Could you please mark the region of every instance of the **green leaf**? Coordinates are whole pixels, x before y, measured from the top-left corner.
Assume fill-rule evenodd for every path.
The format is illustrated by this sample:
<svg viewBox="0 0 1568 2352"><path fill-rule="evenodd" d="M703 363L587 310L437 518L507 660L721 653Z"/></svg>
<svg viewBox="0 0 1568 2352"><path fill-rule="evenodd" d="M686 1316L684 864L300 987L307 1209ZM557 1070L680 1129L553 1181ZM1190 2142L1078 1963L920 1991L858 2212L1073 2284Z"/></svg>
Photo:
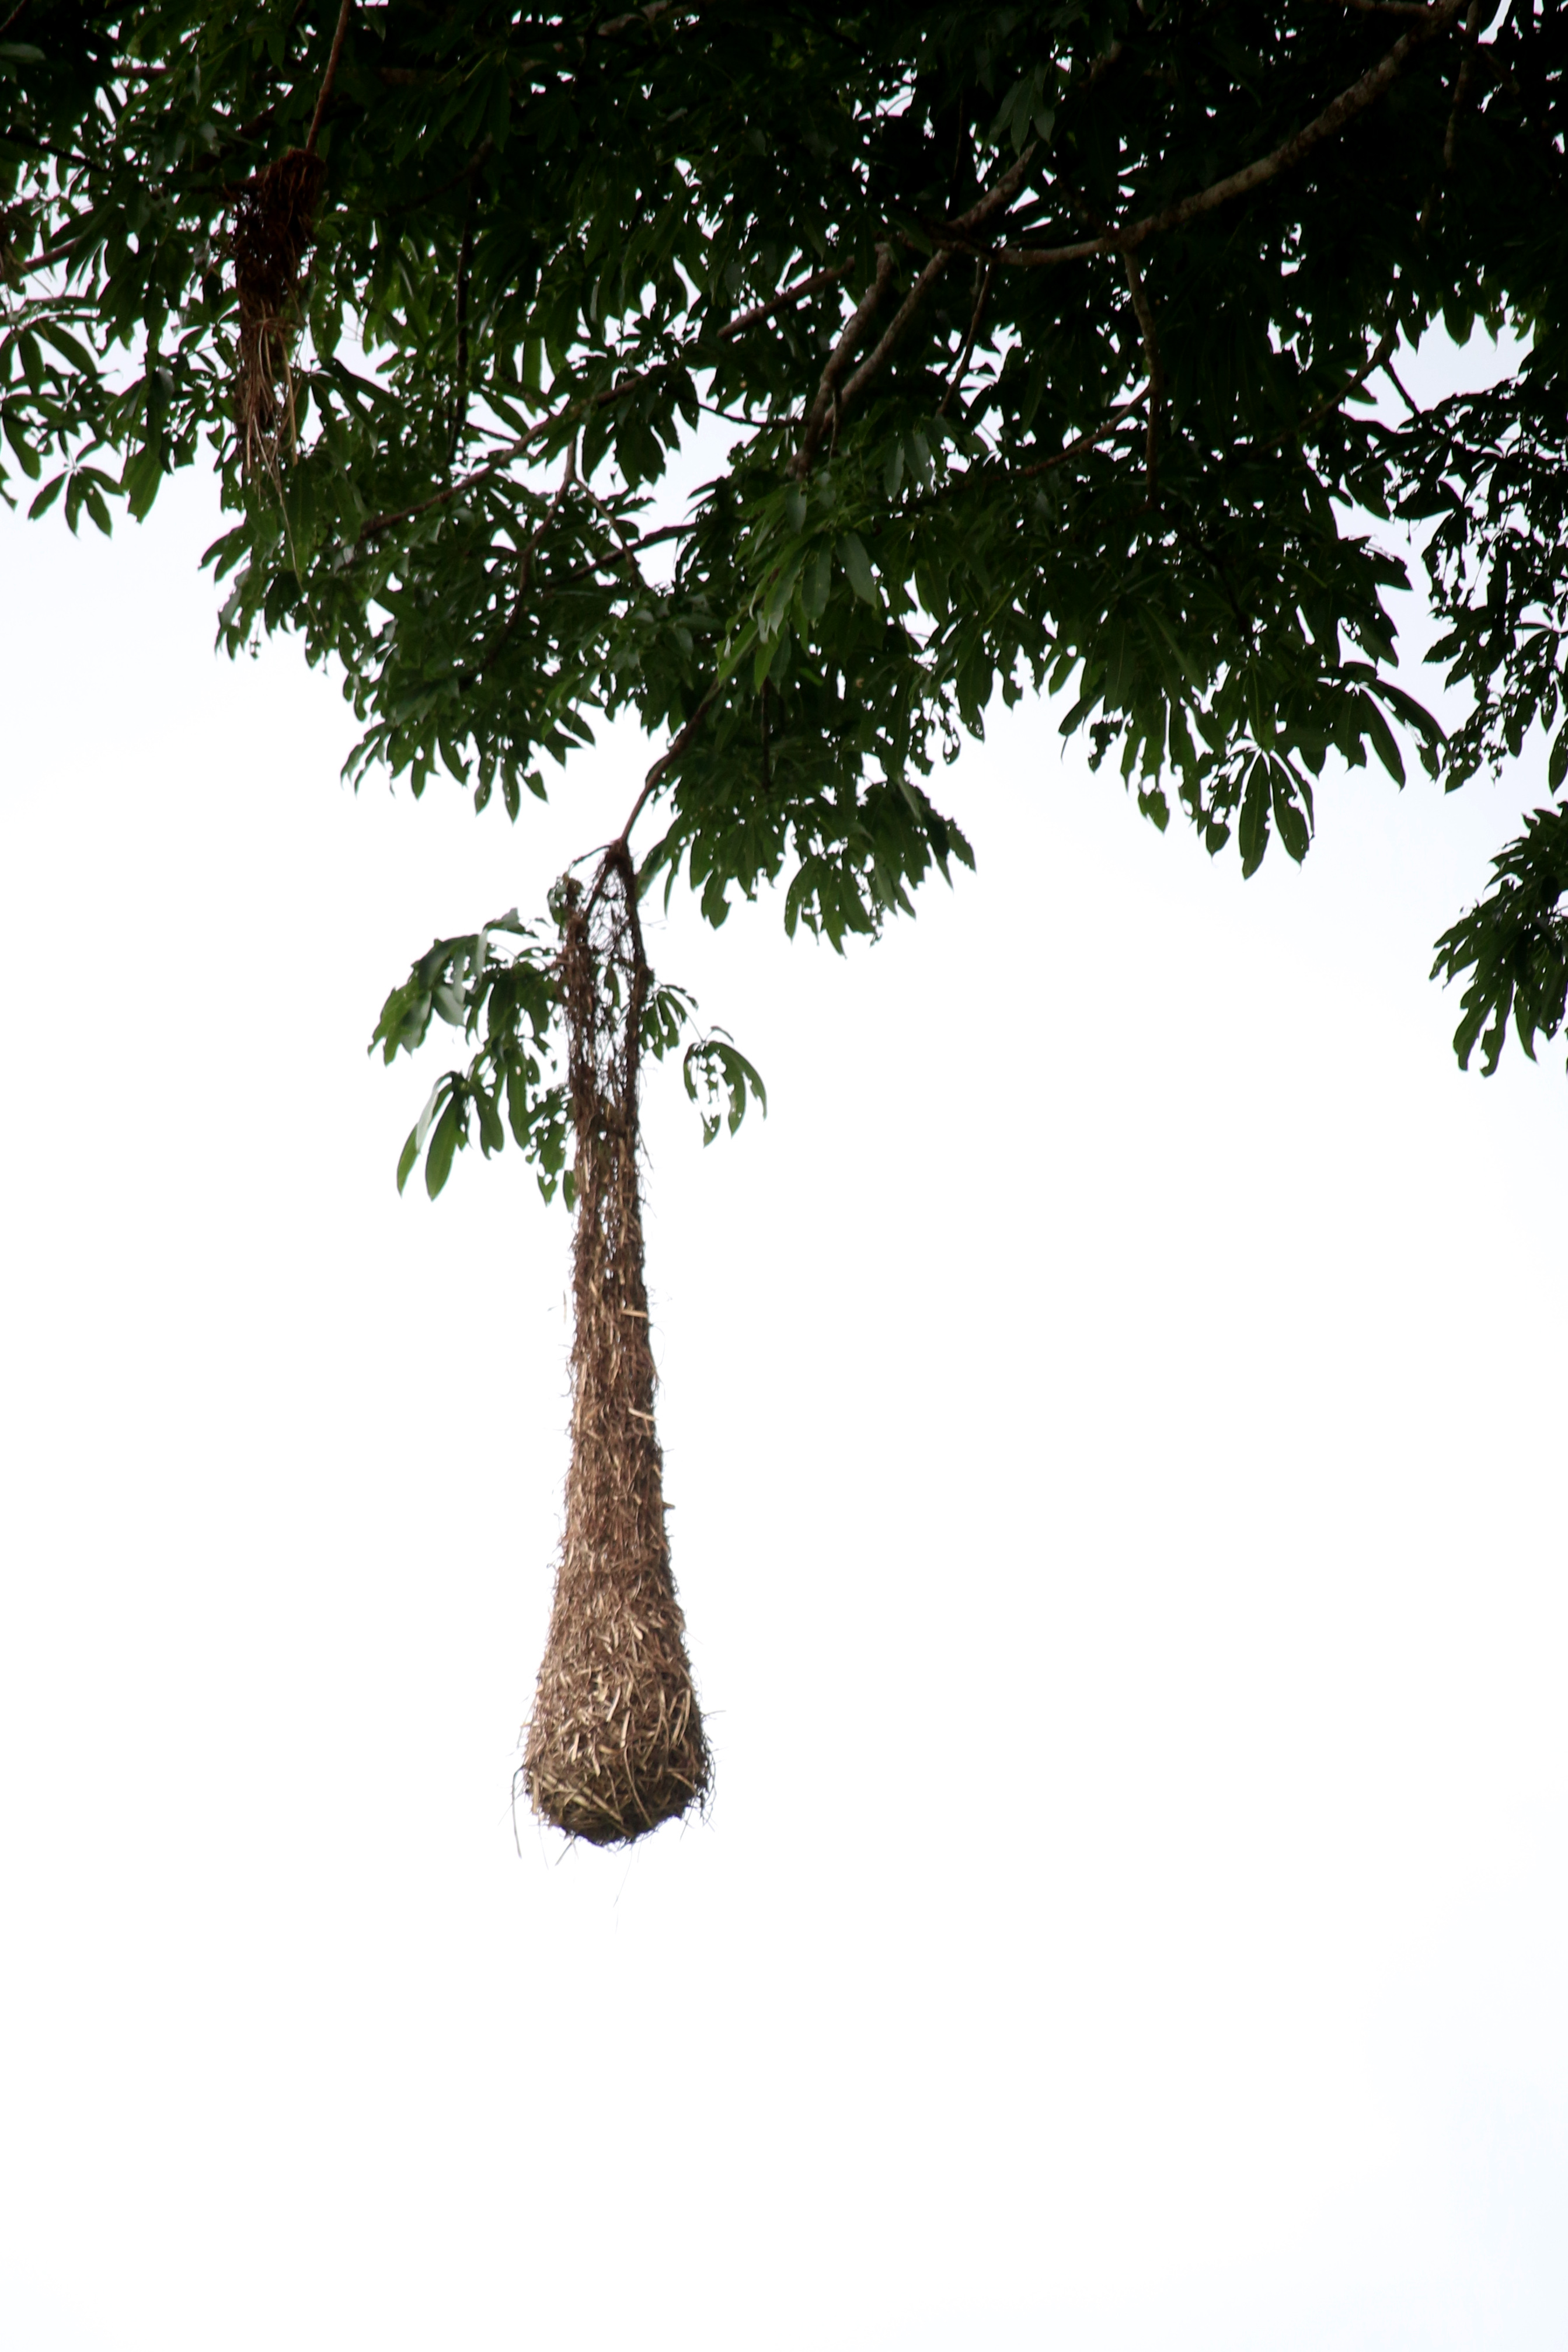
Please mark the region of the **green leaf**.
<svg viewBox="0 0 1568 2352"><path fill-rule="evenodd" d="M858 534L850 531L838 543L838 552L846 575L856 596L874 609L880 609L881 600L866 549Z"/></svg>
<svg viewBox="0 0 1568 2352"><path fill-rule="evenodd" d="M56 320L40 319L36 323L36 331L41 340L48 343L75 368L89 376L96 375L96 362L92 353L73 335Z"/></svg>
<svg viewBox="0 0 1568 2352"><path fill-rule="evenodd" d="M1253 761L1243 797L1239 827L1239 841L1244 878L1249 878L1260 867L1267 848L1270 826L1270 762L1260 754Z"/></svg>
<svg viewBox="0 0 1568 2352"><path fill-rule="evenodd" d="M21 418L13 404L7 403L0 413L0 425L25 474L31 479L37 479L41 472L41 462L38 453L27 437Z"/></svg>
<svg viewBox="0 0 1568 2352"><path fill-rule="evenodd" d="M1287 854L1298 864L1302 863L1310 845L1310 830L1307 819L1293 795L1291 776L1287 769L1276 765L1271 777L1271 798L1275 824Z"/></svg>
<svg viewBox="0 0 1568 2352"><path fill-rule="evenodd" d="M1360 698L1360 707L1366 731L1381 762L1398 785L1403 786L1406 780L1404 762L1398 745L1385 719L1369 695L1364 694Z"/></svg>
<svg viewBox="0 0 1568 2352"><path fill-rule="evenodd" d="M433 1200L440 1193L448 1178L455 1151L466 1139L460 1099L455 1095L448 1102L432 1135L425 1164L425 1183L428 1195Z"/></svg>
<svg viewBox="0 0 1568 2352"><path fill-rule="evenodd" d="M482 1154L486 1158L504 1150L505 1134L495 1096L478 1090L474 1097L477 1114Z"/></svg>

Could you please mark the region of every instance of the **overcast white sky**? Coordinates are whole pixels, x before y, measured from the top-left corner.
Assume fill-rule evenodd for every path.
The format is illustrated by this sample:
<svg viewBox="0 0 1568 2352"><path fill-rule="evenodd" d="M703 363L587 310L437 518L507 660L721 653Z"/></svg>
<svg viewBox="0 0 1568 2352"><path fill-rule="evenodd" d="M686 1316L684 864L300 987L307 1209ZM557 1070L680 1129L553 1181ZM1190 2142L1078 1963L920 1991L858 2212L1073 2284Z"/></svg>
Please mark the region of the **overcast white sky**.
<svg viewBox="0 0 1568 2352"><path fill-rule="evenodd" d="M652 950L763 1067L772 1118L705 1154L673 1072L649 1086L649 1242L678 1573L719 1766L712 1820L616 1857L511 1831L507 1788L545 1626L565 1454L565 1215L541 1208L520 1162L465 1157L438 1204L394 1193L396 1150L436 1071L365 1058L381 997L433 936L542 898L551 875L624 814L648 751L619 733L514 830L441 785L423 803L338 784L348 715L287 648L233 669L212 654L211 492L187 481L115 542L0 523L0 933L8 983L1 1124L0 2339L22 2352L1558 2352L1568 2335L1568 1742L1561 1414L1568 1097L1561 1063L1461 1078L1429 952L1544 782L1539 746L1503 791L1330 780L1304 872L1274 847L1253 884L1175 831L1162 842L1027 704L947 780L980 870L847 961L783 937L778 900L737 914L716 942L678 905Z"/></svg>

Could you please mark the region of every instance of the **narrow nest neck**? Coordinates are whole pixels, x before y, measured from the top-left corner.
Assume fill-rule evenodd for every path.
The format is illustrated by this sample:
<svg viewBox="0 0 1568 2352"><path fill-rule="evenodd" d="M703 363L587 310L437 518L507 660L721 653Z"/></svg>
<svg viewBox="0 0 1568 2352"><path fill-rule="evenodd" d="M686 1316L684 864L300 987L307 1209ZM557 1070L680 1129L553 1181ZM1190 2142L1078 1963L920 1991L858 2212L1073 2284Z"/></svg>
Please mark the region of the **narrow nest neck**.
<svg viewBox="0 0 1568 2352"><path fill-rule="evenodd" d="M654 1411L656 1375L649 1339L638 1163L637 1092L641 1024L648 983L629 858L623 857L602 875L596 903L571 906L562 957L576 1150L577 1219L573 1253L572 1441L562 1546L549 1633L525 1746L523 1777L534 1811L570 1833L601 1845L631 1842L706 1801L712 1772L670 1561Z"/></svg>

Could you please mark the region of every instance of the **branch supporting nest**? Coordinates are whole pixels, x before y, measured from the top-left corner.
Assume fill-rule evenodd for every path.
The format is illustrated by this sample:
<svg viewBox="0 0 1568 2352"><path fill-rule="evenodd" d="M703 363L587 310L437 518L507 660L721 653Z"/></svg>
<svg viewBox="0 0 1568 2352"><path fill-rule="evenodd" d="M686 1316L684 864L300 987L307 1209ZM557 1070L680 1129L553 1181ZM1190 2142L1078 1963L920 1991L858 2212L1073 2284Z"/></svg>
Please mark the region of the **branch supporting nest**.
<svg viewBox="0 0 1568 2352"><path fill-rule="evenodd" d="M299 330L302 261L313 239L315 213L326 173L316 147L340 62L354 0L343 0L304 148L288 150L234 192L234 223L227 240L234 263L239 320L235 397L242 457L247 471L263 470L277 484L283 461L293 454L297 438L291 358Z"/></svg>
<svg viewBox="0 0 1568 2352"><path fill-rule="evenodd" d="M620 840L607 852L591 898L570 883L561 970L569 1037L569 1078L576 1145L577 1222L573 1255L572 1440L562 1545L547 1643L526 1735L522 1775L534 1812L570 1834L601 1845L626 1843L706 1802L713 1774L671 1569L653 1402L657 1381L649 1340L638 1162L638 1083L642 1018L649 984L630 852Z"/></svg>
<svg viewBox="0 0 1568 2352"><path fill-rule="evenodd" d="M228 242L234 263L239 320L235 377L236 416L242 454L247 470L262 469L277 481L282 461L294 451L296 434L291 357L299 325L300 265L312 238L314 212L324 177L324 166L312 151L289 150L246 184L237 194Z"/></svg>

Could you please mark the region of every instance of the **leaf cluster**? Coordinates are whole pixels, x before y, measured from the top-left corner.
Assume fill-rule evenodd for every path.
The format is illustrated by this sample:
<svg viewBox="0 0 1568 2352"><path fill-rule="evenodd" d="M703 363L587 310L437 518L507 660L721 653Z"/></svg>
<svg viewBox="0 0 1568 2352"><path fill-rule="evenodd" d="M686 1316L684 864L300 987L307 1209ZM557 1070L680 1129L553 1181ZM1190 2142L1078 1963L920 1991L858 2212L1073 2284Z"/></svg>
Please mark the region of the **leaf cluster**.
<svg viewBox="0 0 1568 2352"><path fill-rule="evenodd" d="M1314 0L1091 0L847 9L782 0L653 0L631 10L357 0L319 124L324 181L290 337L296 446L275 477L247 473L235 416L235 208L258 172L304 142L320 102L339 13L275 0L98 8L34 0L0 49L0 489L106 528L204 447L218 468L230 526L210 551L229 649L286 629L340 676L361 726L351 772L378 765L421 793L439 770L514 816L617 713L678 747L654 772L640 879L693 888L708 920L777 882L786 919L841 947L972 855L933 782L994 702L1044 689L1161 828L1176 810L1252 874L1273 841L1304 857L1328 760L1458 782L1552 726L1552 789L1568 773L1562 705L1567 36L1557 9L1511 0L1483 29L1452 0L1339 9ZM416 967L376 1033L385 1051L416 1044L448 994L479 1048L472 1071L441 1082L417 1145L439 1182L473 1125L488 1151L508 1127L551 1187L562 1174L548 946L497 924ZM1526 335L1531 356L1510 382L1390 425L1371 409L1369 383L1433 322ZM1414 527L1444 633L1437 659L1469 701L1451 739L1399 683L1387 595L1408 580L1377 526ZM661 499L673 456L706 420L725 458L684 507ZM1507 961L1495 891L1446 953ZM714 1049L695 1063L739 1101L755 1077Z"/></svg>
<svg viewBox="0 0 1568 2352"><path fill-rule="evenodd" d="M514 908L472 934L437 940L386 998L369 1048L391 1065L400 1051L413 1054L426 1042L434 1017L458 1032L475 1049L465 1068L443 1072L404 1143L396 1171L400 1192L423 1154L425 1188L433 1200L445 1185L456 1154L476 1135L484 1158L502 1151L508 1137L534 1165L541 1195L549 1202L559 1190L569 1209L576 1200L573 1174L567 1163L570 1120L563 1034L559 925L549 934L523 922ZM684 1087L701 1115L706 1141L712 1142L723 1124L737 1131L753 1097L767 1111L764 1081L725 1031L697 1032L695 1002L685 989L653 980L646 993L642 1020L641 1049L659 1061L681 1050Z"/></svg>

